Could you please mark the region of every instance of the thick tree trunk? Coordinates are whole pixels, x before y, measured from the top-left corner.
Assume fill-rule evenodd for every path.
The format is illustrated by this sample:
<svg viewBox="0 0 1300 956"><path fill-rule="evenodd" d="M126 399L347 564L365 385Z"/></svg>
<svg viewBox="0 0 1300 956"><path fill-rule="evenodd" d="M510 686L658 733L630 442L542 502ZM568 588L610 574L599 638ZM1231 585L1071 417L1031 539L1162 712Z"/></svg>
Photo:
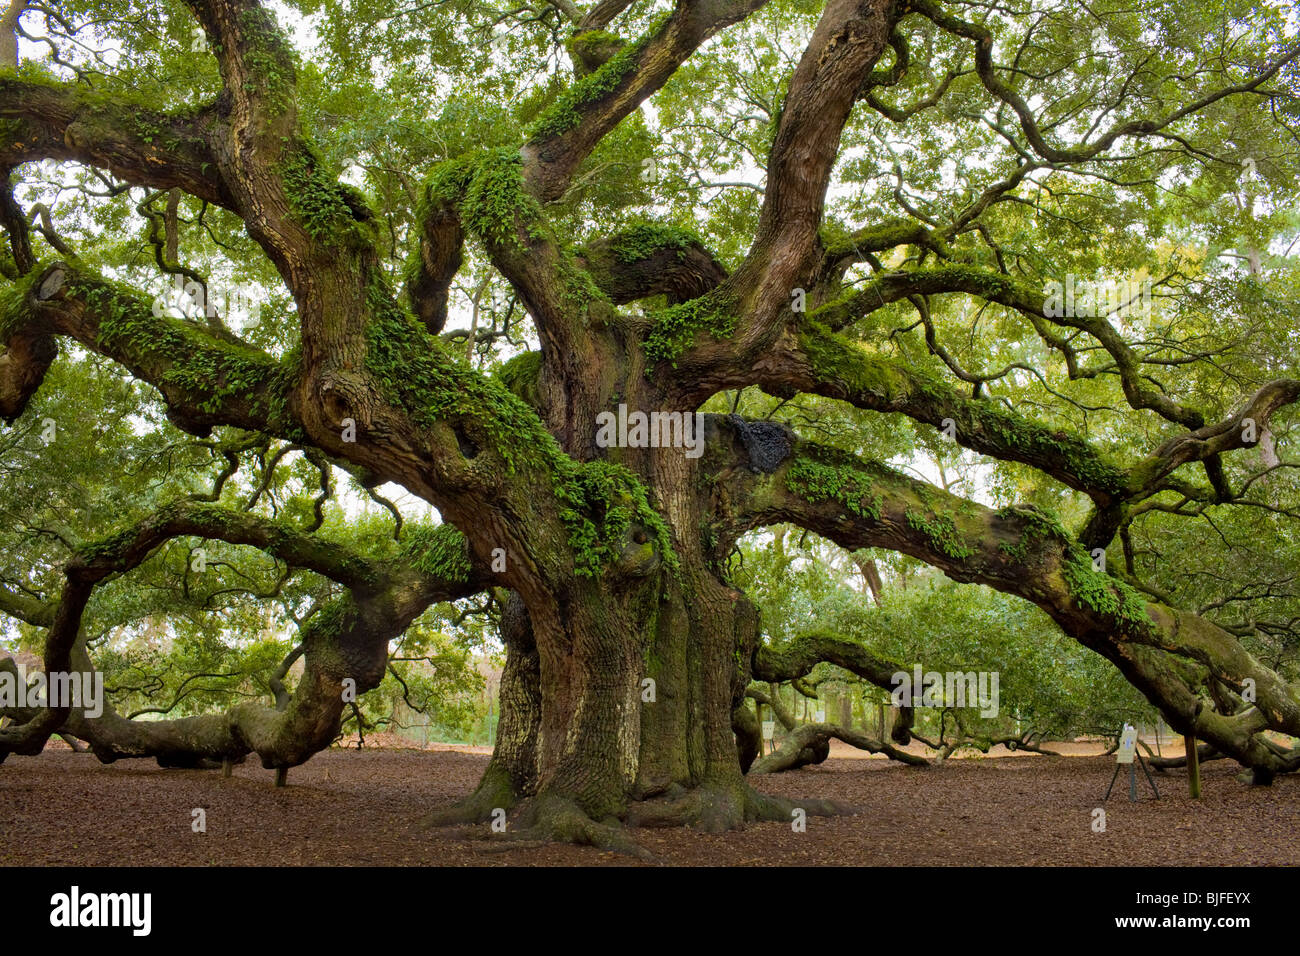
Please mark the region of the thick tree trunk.
<svg viewBox="0 0 1300 956"><path fill-rule="evenodd" d="M501 636L506 648L506 659L499 684L499 718L493 755L475 791L462 802L431 814L425 822L432 825L482 822L492 819L495 811L511 809L523 799L536 793L538 781L538 740L541 723L541 693L539 659L527 610L518 594L511 591L504 604L501 625Z"/></svg>
<svg viewBox="0 0 1300 956"><path fill-rule="evenodd" d="M745 783L732 720L742 704L759 623L756 609L741 593L686 565L675 572L663 567L643 580L625 580L617 591L598 581L578 581L550 615L525 610L518 595L508 601L501 628L508 652L499 692L501 720L496 750L476 792L459 805L433 814L428 821L438 824L489 820L494 810L522 804L519 823L589 842L601 842L575 815L611 826L623 820L645 824L692 823L715 830L737 826L758 809Z"/></svg>
<svg viewBox="0 0 1300 956"><path fill-rule="evenodd" d="M538 650L537 695L508 691L503 677L502 721L523 720L518 701L540 700L535 786L516 787L516 797L536 796L524 820L528 823L546 823L546 814L577 808L588 818L606 823L627 820L645 824L687 822L718 830L737 825L746 819L748 797L732 726L747 680L747 662L757 635L757 612L741 594L709 578L663 570L650 580L615 594L598 587L576 588L570 613L534 627Z"/></svg>
<svg viewBox="0 0 1300 956"><path fill-rule="evenodd" d="M430 822L447 823L488 820L494 808L520 807L510 828L601 845L622 846L617 825L691 825L716 832L759 818L788 820L793 804L755 794L745 783L744 768L758 756L758 722L744 705L760 624L757 609L742 593L722 580L698 540L702 520L680 449L662 449L647 471L660 477L656 489L674 527L676 566L627 560L598 578L575 577L567 588L536 598L525 612L520 598L512 598L502 623L508 654L501 686L501 731L495 754L476 792L460 805L434 814ZM799 804L810 814L839 809L818 800Z"/></svg>
<svg viewBox="0 0 1300 956"><path fill-rule="evenodd" d="M701 533L715 517L701 468L679 448L590 448L594 414L621 401L640 410L661 407L640 370L616 365L595 376L590 365L577 370L553 353L539 378L541 403L566 412L547 416L551 430L569 454L582 461L600 455L631 470L650 491L649 499L672 531L673 556L658 553L646 529L632 522L621 558L594 577L572 575L525 593L527 627L516 626L513 609L502 623L509 655L501 690L502 739L477 791L459 806L433 814L432 822L485 821L494 807L518 806L510 829L600 845L621 846L616 825L692 825L720 831L760 817L788 819L792 805L757 795L746 785L742 765L757 757L757 726L750 727L741 709L759 633L758 610L742 593L722 580L720 543ZM811 814L835 809L816 801L801 804ZM593 380L608 391L592 393Z"/></svg>

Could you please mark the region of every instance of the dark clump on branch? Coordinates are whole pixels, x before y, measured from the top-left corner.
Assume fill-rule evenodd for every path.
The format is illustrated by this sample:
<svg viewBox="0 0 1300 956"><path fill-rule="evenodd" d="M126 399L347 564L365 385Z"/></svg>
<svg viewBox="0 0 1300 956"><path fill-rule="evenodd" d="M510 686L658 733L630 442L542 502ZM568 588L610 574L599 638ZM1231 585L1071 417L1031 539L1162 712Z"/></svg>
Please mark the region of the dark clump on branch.
<svg viewBox="0 0 1300 956"><path fill-rule="evenodd" d="M793 444L791 433L785 426L775 422L749 421L735 414L727 416L744 445L752 471L770 474L791 454Z"/></svg>

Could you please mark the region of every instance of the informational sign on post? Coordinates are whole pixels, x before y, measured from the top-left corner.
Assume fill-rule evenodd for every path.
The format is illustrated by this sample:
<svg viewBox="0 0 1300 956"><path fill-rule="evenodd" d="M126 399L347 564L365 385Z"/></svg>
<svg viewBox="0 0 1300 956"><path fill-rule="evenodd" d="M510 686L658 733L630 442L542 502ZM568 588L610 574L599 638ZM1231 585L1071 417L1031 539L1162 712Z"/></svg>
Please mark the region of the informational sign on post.
<svg viewBox="0 0 1300 956"><path fill-rule="evenodd" d="M1117 764L1133 764L1136 749L1137 729L1131 725L1126 724L1123 729L1117 754Z"/></svg>
<svg viewBox="0 0 1300 956"><path fill-rule="evenodd" d="M767 720L762 722L762 738L766 741L771 741L774 736L775 722L773 721Z"/></svg>
<svg viewBox="0 0 1300 956"><path fill-rule="evenodd" d="M825 723L825 713L824 709L820 709L815 712L814 717L816 723Z"/></svg>

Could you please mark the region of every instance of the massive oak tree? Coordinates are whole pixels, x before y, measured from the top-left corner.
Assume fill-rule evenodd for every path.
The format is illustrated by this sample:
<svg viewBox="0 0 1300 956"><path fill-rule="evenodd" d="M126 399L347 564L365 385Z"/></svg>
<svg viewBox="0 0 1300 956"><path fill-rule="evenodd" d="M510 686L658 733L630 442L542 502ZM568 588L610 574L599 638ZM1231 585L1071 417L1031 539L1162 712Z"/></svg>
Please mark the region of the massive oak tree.
<svg viewBox="0 0 1300 956"><path fill-rule="evenodd" d="M256 754L268 768L296 766L335 738L352 685L362 694L383 679L390 645L430 604L490 592L500 600L505 662L497 749L476 794L435 818L467 822L518 806L519 825L558 838L620 845L619 823L732 827L753 819L788 819L791 806L745 785L756 730L744 700L751 681L789 681L826 660L884 687L896 665L824 630L779 647L761 641L761 610L729 579L728 559L741 536L779 523L809 530L849 550L884 548L1032 602L1069 636L1113 663L1177 728L1251 768L1261 783L1300 764L1268 731L1300 736L1296 673L1254 652L1258 623L1184 603L1146 578L1133 530L1153 514L1188 518L1214 508L1262 508L1288 528L1286 436L1300 382L1292 375L1286 205L1296 197L1298 45L1285 13L1266 3L981 3L952 0L710 0L428 4L207 0L38 4L13 0L3 26L0 120L6 291L0 313L0 414L16 429L38 430L52 405L36 409L65 360L107 362L166 413L132 425L141 441L184 432L209 457L195 488L121 482L136 504L61 536L43 586L12 580L0 592L0 611L43 633L47 670L90 668L86 618L103 588L121 586L175 539L226 542L334 584L301 628L302 679L273 704L150 722L55 707L8 715L0 755L37 752L55 731L85 739L102 759L150 755L171 766ZM396 528L395 540L322 532L322 508L343 472L364 490L395 484L437 509L443 525ZM903 459L875 445L877 418L964 449L1037 499L925 480L920 439ZM702 455L677 447L601 447L596 416L618 408L705 416ZM159 310L147 273L207 291L247 276L275 309L237 329L215 309ZM254 459L268 476L287 454L322 485L315 506L278 514L229 479ZM1144 296L1055 295L1103 281Z"/></svg>

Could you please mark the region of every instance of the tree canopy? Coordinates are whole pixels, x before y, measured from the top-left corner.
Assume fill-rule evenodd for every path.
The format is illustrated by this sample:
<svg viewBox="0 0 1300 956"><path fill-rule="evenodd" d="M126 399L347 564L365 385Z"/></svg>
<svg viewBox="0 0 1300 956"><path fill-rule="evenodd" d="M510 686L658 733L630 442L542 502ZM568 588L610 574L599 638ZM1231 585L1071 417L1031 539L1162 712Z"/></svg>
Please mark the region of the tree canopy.
<svg viewBox="0 0 1300 956"><path fill-rule="evenodd" d="M0 220L7 242L0 261L0 503L0 634L42 655L46 671L105 670L117 704L97 718L68 705L6 712L0 755L37 753L54 732L85 740L101 759L150 756L169 766L256 756L281 772L413 696L456 725L480 679L469 658L498 639L505 650L497 750L476 795L436 820L475 820L517 806L525 826L557 838L624 846L621 823L728 826L789 815L789 804L746 787L763 684L837 679L881 688L912 663L1003 671L1020 716L964 732L985 743L1028 722L1041 732L1115 731L1110 717L1158 711L1171 726L1250 769L1259 784L1300 767L1300 708L1296 429L1300 47L1293 9L1268 0L1078 4L1053 0L637 0L411 3L406 0L11 0L0 33ZM598 440L597 416L622 407L701 420L705 451ZM908 710L891 731L894 744L933 731Z"/></svg>

